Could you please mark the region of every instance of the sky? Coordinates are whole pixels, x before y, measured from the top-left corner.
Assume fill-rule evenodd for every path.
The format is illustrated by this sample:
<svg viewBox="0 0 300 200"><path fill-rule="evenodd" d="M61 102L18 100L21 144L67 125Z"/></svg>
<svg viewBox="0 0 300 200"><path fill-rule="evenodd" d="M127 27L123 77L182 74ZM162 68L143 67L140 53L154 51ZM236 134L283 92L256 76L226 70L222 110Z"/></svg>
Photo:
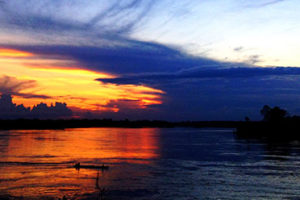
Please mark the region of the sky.
<svg viewBox="0 0 300 200"><path fill-rule="evenodd" d="M298 49L300 49L300 12L300 4L295 0L185 0L178 1L164 0L106 0L92 1L80 0L76 1L64 0L29 0L22 2L18 0L0 0L0 94L12 94L14 104L32 108L42 102L49 106L57 102L63 102L72 110L74 118L153 119L174 121L185 120L243 120L246 115L255 121L261 119L259 111L265 104L282 107L292 114L300 114L300 57Z"/></svg>

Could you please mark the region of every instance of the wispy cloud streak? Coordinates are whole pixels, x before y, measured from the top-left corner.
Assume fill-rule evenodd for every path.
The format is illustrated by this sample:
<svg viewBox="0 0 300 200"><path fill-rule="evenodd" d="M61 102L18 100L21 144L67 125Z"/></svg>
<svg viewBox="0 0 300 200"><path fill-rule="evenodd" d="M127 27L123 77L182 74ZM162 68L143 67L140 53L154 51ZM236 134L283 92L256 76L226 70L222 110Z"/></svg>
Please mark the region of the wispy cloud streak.
<svg viewBox="0 0 300 200"><path fill-rule="evenodd" d="M19 96L25 98L34 98L45 99L50 98L49 96L45 95L41 95L35 94L31 92L24 92L24 90L26 90L36 88L37 84L36 81L32 80L18 80L17 78L8 76L3 76L1 77L0 78L0 93L2 94L6 94Z"/></svg>
<svg viewBox="0 0 300 200"><path fill-rule="evenodd" d="M66 6L67 2L65 1L51 3L53 1L42 1L37 4L32 1L27 1L27 6L31 5L32 9L18 11L19 2L13 0L9 2L4 0L0 5L0 13L2 17L0 24L1 28L7 28L24 30L44 33L45 31L60 35L61 31L72 33L73 32L91 32L102 37L106 37L112 40L112 36L115 37L131 32L137 24L143 20L151 10L156 1L144 0L128 0L114 1L105 9L93 14L87 19L83 21L76 17L73 12L78 12L80 5L83 13L89 11L83 7L85 6L75 2L67 4L72 4L69 10L73 17L68 17L70 14L66 13L66 17L62 18L57 12ZM53 4L57 7L56 12L53 12L54 9ZM38 13L30 10L41 10ZM96 4L96 6L102 7ZM77 9L72 9L74 7Z"/></svg>

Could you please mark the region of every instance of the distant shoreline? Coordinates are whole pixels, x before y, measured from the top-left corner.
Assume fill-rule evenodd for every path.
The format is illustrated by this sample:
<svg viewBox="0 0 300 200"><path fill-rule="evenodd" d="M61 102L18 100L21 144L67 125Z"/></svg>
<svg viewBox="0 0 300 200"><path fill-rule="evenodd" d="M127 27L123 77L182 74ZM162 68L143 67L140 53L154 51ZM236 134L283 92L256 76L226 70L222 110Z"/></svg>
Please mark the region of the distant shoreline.
<svg viewBox="0 0 300 200"><path fill-rule="evenodd" d="M17 119L15 120L0 120L0 130L37 130L56 129L79 128L105 127L128 128L169 128L180 127L209 128L236 128L246 122L238 121L190 121L174 122L154 120L136 120L138 121L121 120L117 121L108 119L97 119L93 120L87 119L79 119L57 120L49 120L27 119Z"/></svg>
<svg viewBox="0 0 300 200"><path fill-rule="evenodd" d="M283 141L300 140L300 122L297 118L297 120L290 120L274 121L272 122L268 121L250 122L242 123L237 127L236 131L236 135L241 138L248 139L259 139L273 141Z"/></svg>
<svg viewBox="0 0 300 200"><path fill-rule="evenodd" d="M14 120L0 120L0 130L62 130L70 128L136 128L175 128L179 127L194 128L230 128L235 129L234 133L237 138L244 139L256 139L270 141L285 141L300 140L300 124L298 120L288 120L276 122L258 121L190 121L174 122L154 120L139 120L135 121L125 120L95 119L96 120L86 119L49 120L29 119L18 119Z"/></svg>

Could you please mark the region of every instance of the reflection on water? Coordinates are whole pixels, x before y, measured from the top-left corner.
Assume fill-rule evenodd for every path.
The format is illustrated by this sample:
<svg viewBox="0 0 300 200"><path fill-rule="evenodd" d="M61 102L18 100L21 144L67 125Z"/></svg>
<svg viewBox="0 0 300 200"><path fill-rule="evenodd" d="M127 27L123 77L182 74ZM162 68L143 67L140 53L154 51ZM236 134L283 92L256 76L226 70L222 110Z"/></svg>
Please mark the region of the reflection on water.
<svg viewBox="0 0 300 200"><path fill-rule="evenodd" d="M3 146L4 154L5 158L2 160L9 161L34 162L64 162L72 160L81 161L93 159L117 158L124 159L143 159L147 160L157 158L158 155L156 151L159 147L157 139L157 129L104 129L72 129L64 131L51 130L35 131L16 131L6 132L2 135L7 137L7 147Z"/></svg>
<svg viewBox="0 0 300 200"><path fill-rule="evenodd" d="M232 130L210 129L189 129L185 128L171 129L145 129L101 128L88 128L84 129L51 130L43 131L0 131L0 199L125 199L137 199L141 200L158 199L270 199L296 199L300 194L299 188L300 184L300 145L296 142L277 144L237 138L232 134ZM91 169L83 169L77 170L72 167L77 162L89 165L96 165L107 164L111 168L107 171Z"/></svg>
<svg viewBox="0 0 300 200"><path fill-rule="evenodd" d="M120 177L127 177L122 174L132 168L122 170L122 166L126 166L132 164L149 164L154 159L159 159L158 129L130 129L106 128L96 129L91 128L87 129L54 130L32 131L5 131L1 132L0 176L1 180L0 185L1 194L7 193L7 196L23 196L29 198L40 196L60 197L64 196L73 197L80 197L93 192L100 188L100 183L108 187L116 180ZM76 162L97 164L101 164L105 163L114 167L109 172L86 169L81 169L77 171L72 167ZM140 170L136 173L143 175L144 171ZM95 180L98 173L98 180L95 188ZM126 184L127 180L123 182Z"/></svg>

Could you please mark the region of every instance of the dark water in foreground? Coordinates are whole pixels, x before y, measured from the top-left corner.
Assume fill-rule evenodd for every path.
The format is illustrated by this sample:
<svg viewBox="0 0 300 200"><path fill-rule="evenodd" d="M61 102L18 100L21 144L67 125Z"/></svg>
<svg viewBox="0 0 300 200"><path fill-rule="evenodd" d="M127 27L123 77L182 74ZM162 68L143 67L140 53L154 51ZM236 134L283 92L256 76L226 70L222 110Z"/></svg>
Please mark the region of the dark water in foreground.
<svg viewBox="0 0 300 200"><path fill-rule="evenodd" d="M39 131L0 131L0 199L58 199L64 196L68 199L135 199L142 200L157 199L168 200L181 199L185 200L202 199L300 199L300 145L295 142L287 144L268 144L257 141L248 141L235 138L232 130L224 129L189 129L185 128L171 129L155 129L88 128L84 129L51 130ZM92 169L82 169L78 171L71 166L76 162L88 164L100 164L104 163L110 165L110 171L99 171Z"/></svg>

